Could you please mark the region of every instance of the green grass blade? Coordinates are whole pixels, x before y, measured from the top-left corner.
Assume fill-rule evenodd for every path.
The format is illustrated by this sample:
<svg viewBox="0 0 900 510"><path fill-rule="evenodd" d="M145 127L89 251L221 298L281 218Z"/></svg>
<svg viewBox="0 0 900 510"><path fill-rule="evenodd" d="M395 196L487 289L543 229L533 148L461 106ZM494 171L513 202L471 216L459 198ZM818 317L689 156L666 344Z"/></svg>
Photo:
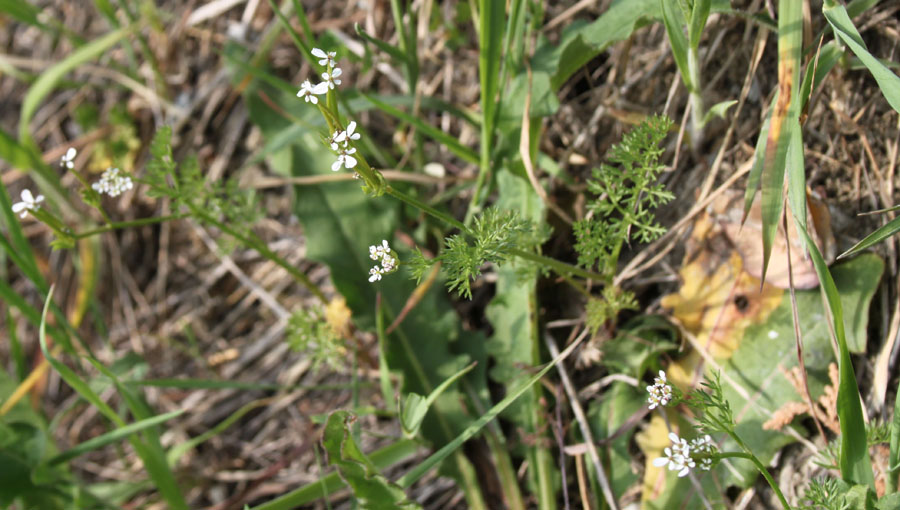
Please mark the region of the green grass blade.
<svg viewBox="0 0 900 510"><path fill-rule="evenodd" d="M836 64L844 53L833 40L822 46L817 57L811 60L807 65L799 95L802 106L802 110L806 111L812 91L816 90L827 75Z"/></svg>
<svg viewBox="0 0 900 510"><path fill-rule="evenodd" d="M275 499L253 508L252 510L292 510L301 505L305 505L334 493L345 486L338 473L333 472L318 480L294 490ZM415 455L419 447L418 442L403 439L367 455L377 469L382 470L396 464L408 460Z"/></svg>
<svg viewBox="0 0 900 510"><path fill-rule="evenodd" d="M0 13L7 14L18 21L41 28L45 28L43 24L38 20L39 9L28 2L24 2L20 0L0 0Z"/></svg>
<svg viewBox="0 0 900 510"><path fill-rule="evenodd" d="M864 484L874 489L874 479L868 450L866 429L860 402L860 395L846 340L842 307L839 294L833 279L821 254L805 229L795 219L798 228L805 241L819 279L826 308L829 312L833 332L839 347L839 369L840 379L836 404L841 430L841 441L839 465L843 479L852 484Z"/></svg>
<svg viewBox="0 0 900 510"><path fill-rule="evenodd" d="M30 140L29 124L40 103L54 88L57 82L67 73L81 65L96 58L133 31L132 27L123 27L91 42L79 48L63 60L55 64L42 73L35 83L30 87L23 101L20 117L19 128L19 140Z"/></svg>
<svg viewBox="0 0 900 510"><path fill-rule="evenodd" d="M294 29L274 0L269 0L269 4L281 23L287 30L293 41L303 57L310 65L314 69L319 69L316 59L313 58L310 52L311 48L303 41L298 33Z"/></svg>
<svg viewBox="0 0 900 510"><path fill-rule="evenodd" d="M786 162L788 185L788 195L789 205L791 210L805 230L807 227L807 213L806 184L802 136L798 119L793 118L788 120L791 124L790 129L791 137Z"/></svg>
<svg viewBox="0 0 900 510"><path fill-rule="evenodd" d="M165 456L156 436L156 443L146 444L132 434L128 440L142 460L158 491L169 504L170 508L178 510L189 510L171 471L165 461ZM52 286L44 305L39 333L39 339L42 352L50 364L73 389L119 428L127 426L123 419L91 389L89 385L70 368L54 358L47 347L46 338L46 315L52 300ZM92 364L113 380L137 420L150 419L149 413L137 407L132 394L123 387L114 374L93 358L87 357ZM153 426L144 429L145 436L153 430Z"/></svg>
<svg viewBox="0 0 900 510"><path fill-rule="evenodd" d="M711 6L711 0L694 0L694 4L692 9L689 30L689 46L695 50L699 47L700 40L710 12Z"/></svg>
<svg viewBox="0 0 900 510"><path fill-rule="evenodd" d="M886 494L890 494L896 492L898 474L900 474L900 389L899 387L896 396L891 428L890 443L890 449L888 467L888 475L886 478Z"/></svg>
<svg viewBox="0 0 900 510"><path fill-rule="evenodd" d="M478 162L480 166L478 177L467 216L467 221L475 211L479 210L483 191L491 170L491 156L496 116L500 65L505 26L505 10L506 2L493 0L479 0L479 68L480 98L482 117L480 155Z"/></svg>
<svg viewBox="0 0 900 510"><path fill-rule="evenodd" d="M377 108L385 113L415 126L419 131L433 139L439 143L444 145L452 152L462 159L471 163L479 163L479 156L471 149L462 145L457 139L430 125L421 120L371 96L366 94L361 94L367 99Z"/></svg>
<svg viewBox="0 0 900 510"><path fill-rule="evenodd" d="M178 410L148 418L116 429L96 437L83 442L74 447L59 454L47 461L50 466L68 461L85 453L118 441L145 429L165 422L184 413L184 409Z"/></svg>
<svg viewBox="0 0 900 510"><path fill-rule="evenodd" d="M802 20L801 3L794 0L780 0L778 14L779 89L778 97L773 111L766 143L765 157L760 181L761 195L763 253L763 269L761 278L764 282L778 225L781 220L783 209L783 195L785 170L788 151L792 138L792 133L799 115L798 91L802 49Z"/></svg>
<svg viewBox="0 0 900 510"><path fill-rule="evenodd" d="M270 399L263 399L261 400L253 401L246 404L230 415L214 427L200 435L189 440L174 446L167 454L167 461L170 466L175 466L183 454L224 431L252 410L270 403Z"/></svg>
<svg viewBox="0 0 900 510"><path fill-rule="evenodd" d="M897 217L874 231L845 252L839 255L838 259L848 257L856 254L882 241L900 231L900 217Z"/></svg>
<svg viewBox="0 0 900 510"><path fill-rule="evenodd" d="M405 63L407 60L407 56L402 50L379 39L375 38L370 35L357 24L354 27L358 35L366 42L373 45L387 54L398 62Z"/></svg>
<svg viewBox="0 0 900 510"><path fill-rule="evenodd" d="M472 438L486 425L511 404L524 394L547 373L568 356L580 342L574 342L537 373L514 390L510 391L507 396L483 415L473 422L458 436L414 468L401 477L396 483L406 489L459 448L466 441Z"/></svg>
<svg viewBox="0 0 900 510"><path fill-rule="evenodd" d="M826 0L823 6L823 14L839 39L845 43L870 71L885 98L894 110L900 112L900 78L883 64L869 52L843 5L837 3L832 0Z"/></svg>
<svg viewBox="0 0 900 510"><path fill-rule="evenodd" d="M674 0L660 0L660 7L662 14L663 21L675 61L682 79L688 91L694 91L694 86L691 82L690 74L688 66L688 41L683 31L683 27L685 23L683 12Z"/></svg>
<svg viewBox="0 0 900 510"><path fill-rule="evenodd" d="M50 364L60 375L65 382L70 386L83 398L118 427L122 427L126 425L123 419L91 389L89 385L70 368L55 358L48 348L46 340L46 316L52 302L53 288L51 287L46 299L41 318L39 330L39 344L44 356Z"/></svg>

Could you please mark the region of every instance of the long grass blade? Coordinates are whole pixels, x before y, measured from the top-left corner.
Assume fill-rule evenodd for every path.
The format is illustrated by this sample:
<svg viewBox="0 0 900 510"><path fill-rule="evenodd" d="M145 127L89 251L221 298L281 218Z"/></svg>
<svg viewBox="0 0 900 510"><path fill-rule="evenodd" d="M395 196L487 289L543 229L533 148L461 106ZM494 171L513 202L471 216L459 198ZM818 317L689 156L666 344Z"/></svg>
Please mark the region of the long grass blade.
<svg viewBox="0 0 900 510"><path fill-rule="evenodd" d="M682 79L688 91L694 91L694 85L691 81L691 75L688 65L688 40L684 33L683 28L685 24L684 14L675 1L669 0L660 0L660 8L662 15L664 24L668 38L676 64Z"/></svg>
<svg viewBox="0 0 900 510"><path fill-rule="evenodd" d="M884 240L900 231L900 217L897 217L868 235L845 252L839 255L837 259L845 258L856 254Z"/></svg>
<svg viewBox="0 0 900 510"><path fill-rule="evenodd" d="M19 140L30 140L29 125L31 120L43 98L47 96L55 87L58 81L66 74L81 65L96 58L132 32L133 28L129 26L111 32L79 48L67 57L44 71L34 84L30 87L23 101L19 124Z"/></svg>
<svg viewBox="0 0 900 510"><path fill-rule="evenodd" d="M118 441L126 438L131 435L153 426L163 423L184 413L184 409L178 410L148 418L134 423L123 426L101 435L83 442L74 447L59 454L53 457L47 461L47 465L55 465L68 461L88 452Z"/></svg>
<svg viewBox="0 0 900 510"><path fill-rule="evenodd" d="M572 352L581 342L575 341L537 373L514 390L510 391L507 396L478 419L473 422L457 437L400 478L396 483L406 489L460 447L464 442L473 437L486 425L527 391L545 375Z"/></svg>
<svg viewBox="0 0 900 510"><path fill-rule="evenodd" d="M400 110L367 94L361 94L367 99L377 108L387 114L411 124L424 134L444 145L452 152L464 160L476 164L479 162L479 157L474 151L463 145L455 138L415 117Z"/></svg>
<svg viewBox="0 0 900 510"><path fill-rule="evenodd" d="M798 94L802 47L802 20L801 3L794 0L781 0L779 4L778 17L778 47L779 57L778 72L779 84L778 97L773 111L766 143L764 163L761 178L761 195L763 258L763 269L761 279L764 283L773 244L783 208L784 177L788 150L791 142L793 129L799 116Z"/></svg>
<svg viewBox="0 0 900 510"><path fill-rule="evenodd" d="M860 402L860 395L846 339L842 307L838 290L823 258L817 247L795 216L794 220L805 241L819 279L824 301L839 349L839 369L840 379L836 404L841 430L841 440L839 464L842 478L849 483L869 485L874 491L874 479L868 450L866 429Z"/></svg>
<svg viewBox="0 0 900 510"><path fill-rule="evenodd" d="M870 53L844 7L833 0L826 0L823 6L823 14L834 31L836 37L846 44L870 71L885 98L894 110L900 112L900 78L889 69Z"/></svg>

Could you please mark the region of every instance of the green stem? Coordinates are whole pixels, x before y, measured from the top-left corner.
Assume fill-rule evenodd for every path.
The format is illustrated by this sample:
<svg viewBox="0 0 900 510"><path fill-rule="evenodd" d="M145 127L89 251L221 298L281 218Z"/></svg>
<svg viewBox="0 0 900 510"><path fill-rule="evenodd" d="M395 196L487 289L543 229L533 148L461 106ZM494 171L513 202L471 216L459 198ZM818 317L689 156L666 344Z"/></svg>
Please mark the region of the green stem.
<svg viewBox="0 0 900 510"><path fill-rule="evenodd" d="M309 277L267 247L263 242L245 235L221 222L204 212L196 209L192 210L193 215L214 226L224 232L230 235L245 245L255 250L265 258L275 263L283 268L299 283L304 286L309 290L323 303L328 303L328 299L324 294L309 278Z"/></svg>
<svg viewBox="0 0 900 510"><path fill-rule="evenodd" d="M165 221L181 219L187 216L187 214L175 214L166 216L145 218L121 222L111 222L101 227L85 231L71 234L76 239L80 239L92 236L98 234L118 229L141 226L165 222Z"/></svg>
<svg viewBox="0 0 900 510"><path fill-rule="evenodd" d="M705 115L705 109L702 94L701 78L698 48L690 48L688 52L687 59L688 70L693 88L690 92L691 111L690 115L691 131L691 144L696 150L703 141L704 133L703 119Z"/></svg>
<svg viewBox="0 0 900 510"><path fill-rule="evenodd" d="M715 454L719 458L743 458L751 461L756 467L758 471L762 474L781 502L784 509L787 510L791 510L792 508L768 471L758 458L751 453L737 452L726 452ZM738 438L738 441L742 448L746 449L746 447ZM732 438L737 439L735 435L731 434Z"/></svg>

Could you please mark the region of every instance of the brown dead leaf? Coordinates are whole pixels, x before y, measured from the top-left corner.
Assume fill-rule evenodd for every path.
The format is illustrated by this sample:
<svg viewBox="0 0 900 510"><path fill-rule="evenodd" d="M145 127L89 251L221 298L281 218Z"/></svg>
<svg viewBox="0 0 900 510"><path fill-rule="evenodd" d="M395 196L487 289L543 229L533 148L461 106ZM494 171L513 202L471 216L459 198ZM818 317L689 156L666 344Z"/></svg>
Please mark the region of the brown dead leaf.
<svg viewBox="0 0 900 510"><path fill-rule="evenodd" d="M745 271L757 278L762 276L763 260L761 201L755 201L742 227L741 222L743 199L743 194L735 191L721 195L711 206L712 212L717 223L734 246L743 260ZM808 222L810 233L828 263L835 259L835 243L830 224L831 218L826 205L808 190L807 197ZM812 262L805 254L801 244L801 237L789 215L788 236L792 242L790 252L795 288L804 289L815 288L819 282ZM786 241L783 226L780 225L775 238L770 261L766 276L766 282L783 289L788 288L789 282Z"/></svg>

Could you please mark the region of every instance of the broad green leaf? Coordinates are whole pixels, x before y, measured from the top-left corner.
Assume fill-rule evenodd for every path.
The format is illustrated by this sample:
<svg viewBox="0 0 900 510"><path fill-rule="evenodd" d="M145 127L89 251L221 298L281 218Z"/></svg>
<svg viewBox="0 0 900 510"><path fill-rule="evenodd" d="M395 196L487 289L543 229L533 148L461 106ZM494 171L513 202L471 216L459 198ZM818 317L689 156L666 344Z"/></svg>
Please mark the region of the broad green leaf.
<svg viewBox="0 0 900 510"><path fill-rule="evenodd" d="M373 462L364 455L356 444L349 429L350 423L355 419L348 411L335 411L329 418L324 431L323 445L329 456L329 464L336 466L340 475L351 488L359 508L366 510L407 510L422 509L420 505L408 499L402 488L391 482L379 473Z"/></svg>
<svg viewBox="0 0 900 510"><path fill-rule="evenodd" d="M867 443L867 437L858 388L846 337L841 295L827 266L818 249L805 230L798 224L798 230L803 235L820 281L821 291L829 312L829 316L839 349L839 363L840 381L836 405L839 419L842 437L839 462L842 478L849 482L867 485L874 489L874 481Z"/></svg>
<svg viewBox="0 0 900 510"><path fill-rule="evenodd" d="M646 404L646 392L642 386L636 387L626 383L617 381L599 393L597 399L591 399L587 413L595 439L599 441L607 440ZM640 479L631 467L635 457L631 450L631 442L636 428L632 428L614 439L601 451L601 455L609 459L608 475L614 494L623 494Z"/></svg>
<svg viewBox="0 0 900 510"><path fill-rule="evenodd" d="M871 72L885 98L894 110L900 112L900 78L868 52L864 42L852 22L845 8L833 0L825 0L823 7L823 13L838 38L846 44Z"/></svg>
<svg viewBox="0 0 900 510"><path fill-rule="evenodd" d="M677 330L661 316L653 315L640 315L618 328L618 335L602 344L601 349L603 356L601 363L613 373L629 374L636 379L641 379L648 369L660 366L659 359L665 352L677 350L679 346Z"/></svg>
<svg viewBox="0 0 900 510"><path fill-rule="evenodd" d="M868 235L845 252L839 255L838 259L848 257L856 254L884 240L900 231L900 217L897 217Z"/></svg>
<svg viewBox="0 0 900 510"><path fill-rule="evenodd" d="M794 338L790 298L784 292L771 311L742 330L729 332L729 338L734 337L737 347L728 358L717 359L721 372L725 398L730 403L737 421L737 433L764 464L768 464L782 447L796 440L787 431L763 430L762 424L769 420L774 412L789 402L804 402L804 396L797 393L784 373L797 365L797 352ZM880 258L872 254L867 254L833 267L834 283L840 295L840 305L846 313L846 344L864 349L867 337L867 325L871 300L879 284L884 265ZM796 292L804 350L804 361L809 377L810 390L815 401L829 383L827 366L834 361L827 316L819 289ZM751 463L736 460L717 467L716 474L722 486L751 486L759 476ZM666 483L676 483L678 487L666 487L666 496L656 499L654 508L665 509L684 499L691 489L690 483L673 475L666 478ZM745 297L749 301L748 310L764 307L756 295L759 283L751 283ZM674 380L676 366L683 372L696 366L684 360L668 366L667 373ZM711 484L705 494L712 499L721 497L721 490ZM727 441L720 447L723 451L740 449L734 443ZM691 508L702 503L695 498L686 507ZM799 420L795 420L794 427L799 427Z"/></svg>
<svg viewBox="0 0 900 510"><path fill-rule="evenodd" d="M659 18L659 0L619 0L612 3L608 9L595 21L587 25L574 23L563 32L562 40L558 46L546 44L539 46L532 61L533 70L546 72L552 77L551 82L553 90L558 90L570 76L613 43L628 38L643 18Z"/></svg>
<svg viewBox="0 0 900 510"><path fill-rule="evenodd" d="M526 368L540 364L540 331L537 324L538 305L536 293L537 273L532 266L517 267L511 262L497 268L497 278L495 294L485 313L495 332L485 347L495 362L489 373L492 380L509 388L526 379L530 373ZM497 174L499 196L496 207L502 210L516 211L521 217L538 225L543 221L545 211L544 206L527 180L504 170ZM543 412L539 404L544 390L537 385L520 400L511 405L505 416L527 434L539 434L544 428ZM546 499L556 497L550 491L550 465L546 449L532 446L526 452L530 467L529 474L533 489L543 499L542 508L549 504Z"/></svg>
<svg viewBox="0 0 900 510"><path fill-rule="evenodd" d="M675 61L682 79L688 91L695 91L695 86L691 83L690 72L688 66L688 58L689 44L684 32L685 21L683 12L676 2L671 0L659 0L662 17L665 28Z"/></svg>

